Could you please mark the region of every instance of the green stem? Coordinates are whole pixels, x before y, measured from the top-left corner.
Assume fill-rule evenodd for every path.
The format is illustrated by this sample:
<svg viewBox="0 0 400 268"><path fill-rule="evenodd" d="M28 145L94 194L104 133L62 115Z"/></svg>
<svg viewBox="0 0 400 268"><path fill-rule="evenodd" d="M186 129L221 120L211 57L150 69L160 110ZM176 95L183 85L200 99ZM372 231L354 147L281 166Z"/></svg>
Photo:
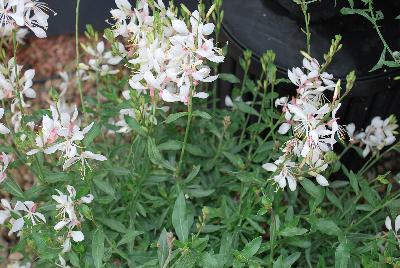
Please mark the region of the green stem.
<svg viewBox="0 0 400 268"><path fill-rule="evenodd" d="M307 11L308 7L306 1L303 0L301 3L301 8L304 16L305 22L306 32L305 30L307 46L307 52L309 56L310 54L310 42L311 34L309 28L310 19L310 15Z"/></svg>
<svg viewBox="0 0 400 268"><path fill-rule="evenodd" d="M15 79L17 94L18 101L19 103L19 107L21 111L22 117L22 122L24 122L24 117L25 113L24 108L22 104L22 99L20 85L19 83L20 79L18 71L17 58L17 47L16 30L13 30L13 50L15 74Z"/></svg>
<svg viewBox="0 0 400 268"><path fill-rule="evenodd" d="M180 173L183 162L185 152L188 138L190 130L190 126L192 118L192 102L193 90L193 86L191 86L189 94L188 109L188 116L187 123L185 131L184 140L182 146L179 162L177 171L176 176L178 179L180 174Z"/></svg>
<svg viewBox="0 0 400 268"><path fill-rule="evenodd" d="M79 75L80 51L79 53L79 20L80 0L77 0L76 4L75 19L75 39L76 59L76 64L77 72L76 70L77 80L77 86L79 91L83 114L86 115L86 110L84 102L82 85L81 82Z"/></svg>
<svg viewBox="0 0 400 268"><path fill-rule="evenodd" d="M243 126L239 141L239 147L242 144L244 137L245 132L250 119L250 114L247 114L244 126ZM258 86L255 93L254 94L252 102L252 104L250 105L254 106L255 101L256 101L259 89L260 86ZM261 76L259 81L262 81L264 74L264 72L262 72ZM260 83L261 85L261 82Z"/></svg>

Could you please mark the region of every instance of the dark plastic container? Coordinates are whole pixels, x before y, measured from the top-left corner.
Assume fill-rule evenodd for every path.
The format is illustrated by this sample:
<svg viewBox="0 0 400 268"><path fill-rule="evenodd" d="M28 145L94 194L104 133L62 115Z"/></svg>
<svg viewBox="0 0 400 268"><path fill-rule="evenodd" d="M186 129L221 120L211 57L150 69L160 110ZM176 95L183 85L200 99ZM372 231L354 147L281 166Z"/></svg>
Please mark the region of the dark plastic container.
<svg viewBox="0 0 400 268"><path fill-rule="evenodd" d="M346 16L340 15L340 5L332 7L337 10L330 10L330 16L317 17L317 21L311 23L310 27L311 35L311 54L322 62L323 56L329 49L331 40L335 34L342 34L343 47L327 70L337 78L343 80L350 71L355 70L357 77L357 81L350 95L343 104L340 113L342 123L354 122L359 127L363 127L369 123L373 116L380 115L384 117L393 114L400 118L400 82L392 80L394 76L400 75L398 69L380 69L373 72L369 72L378 60L382 50L382 45L377 34L366 20L360 16ZM306 41L305 36L301 29L304 25L304 21L299 14L292 10L293 6L286 0L253 0L249 1L235 0L225 0L223 6L225 13L223 25L223 41L229 41L229 54L222 68L222 72L232 72L241 77L241 73L238 60L245 48L253 51L254 59L251 71L255 76L260 73L261 67L258 59L266 50L271 49L276 53L276 63L281 77L287 77L287 69L297 66L301 66L302 56L299 52L306 49ZM386 19L381 22L383 34L390 44L398 47L399 41L396 35L400 25L399 20L393 20L400 12L398 5L395 1L387 1L379 6L379 0L375 8L383 10ZM282 95L293 94L294 86L278 89ZM221 83L222 92L221 98L230 89L229 85ZM324 0L313 4L317 6L328 1ZM319 11L325 15L323 5ZM310 8L311 18L315 8Z"/></svg>

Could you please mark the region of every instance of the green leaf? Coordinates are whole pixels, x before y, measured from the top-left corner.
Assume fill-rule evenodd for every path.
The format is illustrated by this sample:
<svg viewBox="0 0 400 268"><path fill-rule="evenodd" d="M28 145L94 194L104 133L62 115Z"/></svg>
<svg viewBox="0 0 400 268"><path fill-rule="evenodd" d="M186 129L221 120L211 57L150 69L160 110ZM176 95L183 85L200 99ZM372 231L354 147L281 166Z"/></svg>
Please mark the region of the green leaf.
<svg viewBox="0 0 400 268"><path fill-rule="evenodd" d="M139 124L134 118L129 116L125 116L124 118L129 127L138 134L145 137L147 136L147 129Z"/></svg>
<svg viewBox="0 0 400 268"><path fill-rule="evenodd" d="M182 147L182 142L174 140L169 140L171 141L168 141L158 145L157 148L161 151L167 150L176 151L181 149Z"/></svg>
<svg viewBox="0 0 400 268"><path fill-rule="evenodd" d="M336 195L327 189L326 191L326 195L329 201L341 210L343 211L343 207L340 200L336 197Z"/></svg>
<svg viewBox="0 0 400 268"><path fill-rule="evenodd" d="M292 227L287 227L285 228L284 228L279 232L281 236L288 237L303 235L303 234L307 233L308 230L304 228Z"/></svg>
<svg viewBox="0 0 400 268"><path fill-rule="evenodd" d="M139 235L143 234L145 232L133 230L129 230L121 239L118 243L117 246L120 246L129 243L133 243L134 239Z"/></svg>
<svg viewBox="0 0 400 268"><path fill-rule="evenodd" d="M300 183L303 187L307 193L316 199L321 200L319 199L323 199L324 195L324 191L322 187L318 186L317 186L310 180L305 178L301 180Z"/></svg>
<svg viewBox="0 0 400 268"><path fill-rule="evenodd" d="M228 73L220 73L219 75L219 79L224 80L222 81L226 81L233 84L240 83L240 79L235 76L235 75Z"/></svg>
<svg viewBox="0 0 400 268"><path fill-rule="evenodd" d="M95 232L94 230L92 241L92 255L95 267L98 268L103 267L102 262L103 264L102 260L104 255L104 241L105 237L103 231L99 229L98 228Z"/></svg>
<svg viewBox="0 0 400 268"><path fill-rule="evenodd" d="M254 239L247 244L245 246L241 252L241 256L248 260L249 259L255 255L259 249L261 245L262 238L260 237L258 237Z"/></svg>
<svg viewBox="0 0 400 268"><path fill-rule="evenodd" d="M188 220L186 214L186 206L184 194L181 192L176 200L173 210L172 217L172 224L178 237L180 241L184 242L188 239L189 231Z"/></svg>
<svg viewBox="0 0 400 268"><path fill-rule="evenodd" d="M334 221L327 219L317 219L315 226L319 231L325 234L336 236L340 235L342 232L340 228L338 227Z"/></svg>
<svg viewBox="0 0 400 268"><path fill-rule="evenodd" d="M194 166L192 170L188 175L184 181L186 182L184 183L187 183L193 180L198 174L200 170L200 165L196 166Z"/></svg>
<svg viewBox="0 0 400 268"><path fill-rule="evenodd" d="M185 112L181 112L177 113L168 115L167 119L165 121L166 125L167 124L171 123L182 117L187 115L189 113Z"/></svg>
<svg viewBox="0 0 400 268"><path fill-rule="evenodd" d="M158 240L158 248L157 252L159 264L160 268L166 267L167 263L166 262L168 258L169 251L168 240L167 242L168 236L168 234L165 228L162 231Z"/></svg>
<svg viewBox="0 0 400 268"><path fill-rule="evenodd" d="M380 199L379 195L376 190L369 186L368 182L364 179L360 179L359 182L361 188L362 194L364 197L368 202L370 204L374 207L377 207L379 204Z"/></svg>
<svg viewBox="0 0 400 268"><path fill-rule="evenodd" d="M115 190L112 185L103 179L94 179L94 184L102 191L111 196L115 198Z"/></svg>
<svg viewBox="0 0 400 268"><path fill-rule="evenodd" d="M147 145L148 149L148 153L150 160L153 164L163 166L163 167L172 171L175 171L175 167L171 165L171 163L164 159L158 149L153 138L148 138Z"/></svg>
<svg viewBox="0 0 400 268"><path fill-rule="evenodd" d="M7 192L23 200L25 199L24 193L23 192L19 185L12 179L11 178L7 178L7 179L3 181L2 186Z"/></svg>
<svg viewBox="0 0 400 268"><path fill-rule="evenodd" d="M239 111L257 116L259 115L258 111L254 109L254 108L247 104L243 102L237 102L236 104Z"/></svg>
<svg viewBox="0 0 400 268"><path fill-rule="evenodd" d="M100 136L101 130L101 124L96 122L95 121L92 127L89 131L85 136L83 142L85 147L88 147L99 134Z"/></svg>
<svg viewBox="0 0 400 268"><path fill-rule="evenodd" d="M97 220L111 229L118 232L122 233L126 233L127 231L126 227L118 220L116 220L112 218L96 218Z"/></svg>
<svg viewBox="0 0 400 268"><path fill-rule="evenodd" d="M349 262L350 258L350 251L349 246L347 241L342 241L338 246L336 249L335 254L335 268L344 268L348 267Z"/></svg>
<svg viewBox="0 0 400 268"><path fill-rule="evenodd" d="M196 110L196 111L193 112L193 116L198 117L200 117L204 119L208 120L212 119L212 116L205 112Z"/></svg>
<svg viewBox="0 0 400 268"><path fill-rule="evenodd" d="M52 173L48 172L50 173L44 173L44 175L43 176L45 181L49 183L54 183L61 182L70 181L74 178L70 174L62 172Z"/></svg>
<svg viewBox="0 0 400 268"><path fill-rule="evenodd" d="M243 169L245 165L244 164L243 160L241 158L238 154L232 154L228 152L223 152L224 156L228 158L228 159L232 164L240 169Z"/></svg>
<svg viewBox="0 0 400 268"><path fill-rule="evenodd" d="M286 268L288 268L292 267L292 266L299 258L301 254L300 252L296 252L288 256L284 259L284 267Z"/></svg>

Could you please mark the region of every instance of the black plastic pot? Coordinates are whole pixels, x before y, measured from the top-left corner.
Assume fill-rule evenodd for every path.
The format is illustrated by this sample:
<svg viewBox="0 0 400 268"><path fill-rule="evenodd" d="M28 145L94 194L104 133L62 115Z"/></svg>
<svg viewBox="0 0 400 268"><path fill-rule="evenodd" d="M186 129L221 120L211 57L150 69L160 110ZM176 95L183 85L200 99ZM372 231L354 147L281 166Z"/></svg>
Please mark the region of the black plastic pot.
<svg viewBox="0 0 400 268"><path fill-rule="evenodd" d="M336 1L332 0L317 0L317 2L309 5L308 12L312 14L311 18L311 22L316 22L324 20L328 20L340 16L340 8L344 6L348 3L347 0L340 0ZM291 17L300 21L304 21L304 16L302 11L296 3L292 0L265 0L264 3L268 6L271 1L275 1L282 7L286 10Z"/></svg>
<svg viewBox="0 0 400 268"><path fill-rule="evenodd" d="M375 115L387 116L393 113L400 118L400 82L392 80L394 76L400 73L395 69L381 69L374 72L369 71L379 59L382 49L382 45L377 34L366 20L360 16L334 16L327 20L321 20L310 25L311 37L311 54L322 61L324 55L329 49L331 40L335 34L342 34L343 47L329 67L329 71L337 78L343 80L350 71L355 70L357 77L356 84L347 100L343 103L340 113L342 123L354 122L359 127L366 126ZM277 54L276 61L280 75L285 77L289 68L301 65L302 56L298 51L306 49L305 35L301 30L304 24L302 20L297 20L289 10L281 5L285 0L253 0L249 1L237 0L225 0L223 8L225 12L223 27L223 41L229 41L229 54L222 68L222 72L232 72L241 76L238 60L244 49L252 49L255 60L250 71L256 76L260 73L259 57L267 50L271 49ZM400 11L394 4L394 0L380 5L380 0L375 7L383 11L387 19L381 22L383 35L393 45L398 47L398 39L396 35L400 25L399 21L393 19ZM281 94L295 94L293 86L279 89ZM229 85L221 83L222 93L221 99L229 90Z"/></svg>
<svg viewBox="0 0 400 268"><path fill-rule="evenodd" d="M100 31L110 26L106 21L111 18L110 10L117 7L114 0L81 0L80 7L79 28L81 33L84 31L87 24L91 24L96 30ZM50 8L57 12L57 16L50 16L49 23L48 35L71 34L75 32L75 18L76 0L42 0L48 4ZM174 2L178 5L183 2L190 10L195 9L196 5L196 0L175 0ZM164 0L165 4L169 1ZM131 1L132 5L135 1Z"/></svg>

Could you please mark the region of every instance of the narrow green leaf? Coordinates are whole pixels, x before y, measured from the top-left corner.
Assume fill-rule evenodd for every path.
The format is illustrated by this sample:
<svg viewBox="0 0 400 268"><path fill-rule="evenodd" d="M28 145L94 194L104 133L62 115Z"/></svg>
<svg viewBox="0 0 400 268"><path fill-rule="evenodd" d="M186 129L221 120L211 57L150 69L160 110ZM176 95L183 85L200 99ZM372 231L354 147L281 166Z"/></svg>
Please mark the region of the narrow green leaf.
<svg viewBox="0 0 400 268"><path fill-rule="evenodd" d="M335 268L344 268L348 267L348 265L350 258L350 250L347 241L342 241L338 246L336 249L335 254Z"/></svg>
<svg viewBox="0 0 400 268"><path fill-rule="evenodd" d="M222 81L226 81L233 84L240 83L240 79L235 76L235 75L228 73L220 73L219 75L219 79L224 80Z"/></svg>
<svg viewBox="0 0 400 268"><path fill-rule="evenodd" d="M185 112L181 112L177 113L168 115L167 119L165 121L166 125L167 124L171 123L182 117L187 115L189 113Z"/></svg>
<svg viewBox="0 0 400 268"><path fill-rule="evenodd" d="M256 254L259 249L261 245L262 238L260 237L258 237L254 239L247 244L245 245L244 249L240 252L242 256L246 259L249 259Z"/></svg>
<svg viewBox="0 0 400 268"><path fill-rule="evenodd" d="M101 124L97 122L95 122L92 127L89 131L85 136L83 142L85 147L88 147L99 134L100 136L101 130Z"/></svg>
<svg viewBox="0 0 400 268"><path fill-rule="evenodd" d="M281 236L288 237L303 235L303 234L307 233L308 230L304 228L292 227L287 227L285 228L284 228L279 232Z"/></svg>
<svg viewBox="0 0 400 268"><path fill-rule="evenodd" d="M134 118L129 116L125 116L124 118L129 127L138 134L145 137L147 136L147 129L139 124Z"/></svg>
<svg viewBox="0 0 400 268"><path fill-rule="evenodd" d="M171 165L171 163L164 159L158 149L153 138L148 138L147 142L148 152L148 153L150 160L153 164L163 166L163 167L172 171L175 171L175 167Z"/></svg>
<svg viewBox="0 0 400 268"><path fill-rule="evenodd" d="M205 112L196 110L196 111L193 112L193 116L198 117L200 117L204 119L208 120L212 119L212 116Z"/></svg>
<svg viewBox="0 0 400 268"><path fill-rule="evenodd" d="M133 243L134 239L138 236L144 233L142 231L130 230L121 238L122 239L118 242L117 246L120 246L129 243Z"/></svg>
<svg viewBox="0 0 400 268"><path fill-rule="evenodd" d="M104 254L104 241L105 237L103 231L99 229L98 228L95 232L94 230L92 241L92 255L95 267L98 268L103 267L103 261L102 261Z"/></svg>
<svg viewBox="0 0 400 268"><path fill-rule="evenodd" d="M115 190L112 185L103 179L94 179L94 184L102 191L111 196L115 198Z"/></svg>
<svg viewBox="0 0 400 268"><path fill-rule="evenodd" d="M179 239L179 240L183 242L187 240L188 238L189 233L189 229L188 222L186 214L186 206L184 194L181 192L176 200L173 211L172 216L172 224Z"/></svg>
<svg viewBox="0 0 400 268"><path fill-rule="evenodd" d="M168 234L165 228L162 231L158 240L158 248L157 252L159 264L160 268L166 267L166 262L168 257L169 251L168 243L167 238L168 240Z"/></svg>
<svg viewBox="0 0 400 268"><path fill-rule="evenodd" d="M126 233L127 231L126 227L119 221L112 218L96 218L97 220L105 225L111 229L118 232L122 233Z"/></svg>
<svg viewBox="0 0 400 268"><path fill-rule="evenodd" d="M12 179L11 178L7 178L7 179L3 181L2 185L7 192L23 200L25 199L24 193L23 192L19 185Z"/></svg>
<svg viewBox="0 0 400 268"><path fill-rule="evenodd" d="M321 232L325 234L331 235L335 235L337 236L341 234L342 232L340 228L338 227L334 221L327 219L317 219L315 227Z"/></svg>

